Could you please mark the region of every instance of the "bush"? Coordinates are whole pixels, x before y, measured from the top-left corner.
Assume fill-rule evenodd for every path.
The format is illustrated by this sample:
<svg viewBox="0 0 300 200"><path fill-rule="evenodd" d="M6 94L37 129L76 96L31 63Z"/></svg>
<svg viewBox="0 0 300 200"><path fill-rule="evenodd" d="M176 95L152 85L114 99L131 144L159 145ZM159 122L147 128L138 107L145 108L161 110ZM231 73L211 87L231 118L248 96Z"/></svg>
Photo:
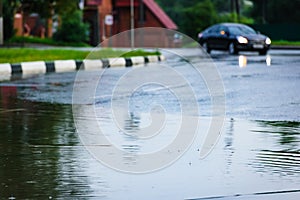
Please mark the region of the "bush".
<svg viewBox="0 0 300 200"><path fill-rule="evenodd" d="M3 25L4 23L3 30L4 34L3 36L5 41L9 40L9 39L15 35L15 31L13 26L14 20L14 10L16 7L16 2L14 1L9 0L5 0L1 3L3 3L3 14Z"/></svg>
<svg viewBox="0 0 300 200"><path fill-rule="evenodd" d="M82 42L87 42L88 40L88 25L82 22L82 13L79 11L74 11L76 12L66 14L61 16L62 22L61 26L58 29L56 33L54 33L53 38L54 40L62 42L73 42L77 43Z"/></svg>
<svg viewBox="0 0 300 200"><path fill-rule="evenodd" d="M188 35L192 37L196 38L196 34L209 26L217 22L217 16L213 3L209 0L199 1L196 5L192 6L194 7L189 7L184 10L185 17L183 18L184 22L184 27L183 31Z"/></svg>
<svg viewBox="0 0 300 200"><path fill-rule="evenodd" d="M238 17L236 13L234 12L232 13L224 13L219 15L218 17L218 21L219 23L224 22L231 22L247 24L253 24L254 20L252 18L248 18L244 16L240 15L240 19L238 21Z"/></svg>
<svg viewBox="0 0 300 200"><path fill-rule="evenodd" d="M82 42L72 42L54 41L53 39L49 38L45 38L33 37L31 36L29 37L15 36L11 38L6 42L6 45L13 45L18 44L23 45L27 43L32 44L40 44L58 46L66 46L83 47L89 47L91 46L87 44Z"/></svg>

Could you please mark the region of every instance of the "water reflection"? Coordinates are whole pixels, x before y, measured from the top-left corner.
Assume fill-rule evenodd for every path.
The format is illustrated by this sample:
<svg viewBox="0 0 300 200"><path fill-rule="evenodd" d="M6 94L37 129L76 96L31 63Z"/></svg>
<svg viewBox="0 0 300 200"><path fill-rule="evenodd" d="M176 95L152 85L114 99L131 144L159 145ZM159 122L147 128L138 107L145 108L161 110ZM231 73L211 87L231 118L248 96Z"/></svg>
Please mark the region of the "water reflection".
<svg viewBox="0 0 300 200"><path fill-rule="evenodd" d="M239 55L238 60L239 66L240 68L244 68L247 67L248 63L248 57L245 55ZM272 62L271 56L270 55L266 55L266 57L264 61L262 61L266 63L266 66L271 66Z"/></svg>
<svg viewBox="0 0 300 200"><path fill-rule="evenodd" d="M300 122L282 122L262 121L258 121L259 129L253 131L253 132L260 133L262 137L266 139L271 137L276 139L277 145L267 148L263 149L257 153L257 157L255 162L253 164L258 170L260 172L269 173L273 173L282 176L299 176L300 170L299 165L300 167Z"/></svg>
<svg viewBox="0 0 300 200"><path fill-rule="evenodd" d="M124 130L126 131L124 139L124 143L126 144L122 144L122 148L124 151L123 158L123 162L127 165L135 165L137 162L138 153L140 152L141 148L141 146L136 142L140 139L138 139L138 135L136 135L140 129L141 118L137 115L132 112L130 112L129 117L128 119L125 118L124 126Z"/></svg>
<svg viewBox="0 0 300 200"><path fill-rule="evenodd" d="M266 57L266 64L267 66L271 66L271 60L272 62L271 58L271 57L272 56L268 55Z"/></svg>
<svg viewBox="0 0 300 200"><path fill-rule="evenodd" d="M131 133L136 133L140 128L140 124L141 120L140 117L132 112L130 112L129 117L128 119L125 119L124 128L125 131Z"/></svg>
<svg viewBox="0 0 300 200"><path fill-rule="evenodd" d="M300 167L300 152L296 151L284 150L286 151L276 151L264 150L260 152L259 152L257 156L257 161L255 162L255 166L259 171L260 172L265 172L277 174L281 176L299 176L300 170L299 165Z"/></svg>
<svg viewBox="0 0 300 200"><path fill-rule="evenodd" d="M239 67L243 68L247 66L247 57L243 55L240 55L238 59L239 61Z"/></svg>
<svg viewBox="0 0 300 200"><path fill-rule="evenodd" d="M73 124L70 106L64 105L37 102L41 99L51 103L54 93L50 86L54 85L57 91L65 95L57 95L60 100L68 96L69 86L60 82L62 78L48 75L34 82L32 80L22 82L23 89L11 86L0 87L0 191L0 199L7 199L11 196L17 199L125 199L187 199L191 197L199 197L232 194L228 199L237 198L234 194L256 194L260 192L269 191L274 194L281 190L288 191L299 188L300 144L299 122L261 121L240 120L233 114L233 118L226 121L224 133L209 156L205 159L199 159L199 146L203 141L201 136L205 133L207 123L201 119L199 129L200 133L188 151L172 165L153 173L138 175L130 175L113 171L93 159L79 143ZM100 99L101 108L98 113L100 118L107 123L101 123L102 128L107 128L108 136L121 135L121 141L119 146L124 152L118 162L122 162L131 167L139 161L141 153L152 152L167 145L176 135L180 118L176 115L169 116L168 113L174 113L177 107L173 107L161 96L164 92L157 90L158 100L163 101L169 109L166 116L167 122L171 125L162 136L149 141L137 140L138 133L149 123L149 117L134 111L125 116L120 126L129 134L120 133L111 124L112 117L106 112L110 98ZM266 96L264 90L256 93L248 88L240 87L229 89L233 106L240 112L248 112L259 113L254 119L261 118L266 114L273 117L278 104L272 104L272 95L277 92L270 92L270 99L256 98L257 93ZM286 99L293 99L293 105L297 105L297 90L288 86L292 95L287 95ZM266 65L263 57L255 61L257 57L245 56L249 64L258 61L261 67ZM82 115L83 128L89 129L91 120L90 115ZM254 107L247 103L243 104L238 101L251 93ZM34 94L39 98L33 98L36 102L17 99L18 93L22 93L21 98ZM249 75L246 69L242 77L251 77L254 83L260 83L256 76ZM267 102L271 109L266 111L263 107L259 107L260 102ZM288 112L287 116L300 121L295 108L295 115ZM47 87L30 87L41 83ZM274 88L281 88L284 79ZM229 68L228 77L232 76L232 67ZM236 63L236 57L232 55L231 59ZM146 106L142 98L140 105ZM268 74L262 79L273 77ZM103 144L103 149L107 148L107 144ZM206 112L207 104L203 104ZM202 88L196 92L201 93ZM291 83L291 78L286 79ZM297 81L292 83L297 86Z"/></svg>
<svg viewBox="0 0 300 200"><path fill-rule="evenodd" d="M263 128L263 130L257 130L257 132L258 132L273 136L278 136L275 138L278 138L278 143L286 149L292 149L299 148L298 150L300 150L300 126L300 122L272 121L260 121L258 122L259 126Z"/></svg>
<svg viewBox="0 0 300 200"><path fill-rule="evenodd" d="M226 160L226 173L229 174L231 170L230 168L232 164L232 159L234 152L233 140L234 136L234 125L235 121L232 117L229 122L229 125L227 129L226 134L224 137L224 141L225 145L224 148Z"/></svg>
<svg viewBox="0 0 300 200"><path fill-rule="evenodd" d="M92 159L83 147L79 143L72 121L71 108L67 105L40 103L16 99L19 88L1 88L0 131L0 149L1 153L0 160L0 198L7 199L12 196L18 199L68 199L120 199L124 198L131 199L164 199L163 194L167 198L177 197L177 193L184 193L189 194L178 199L216 195L215 188L220 189L220 194L245 193L269 190L269 188L291 189L299 186L300 146L300 122L286 122L258 121L252 122L231 118L226 124L225 134L221 138L210 156L203 160L199 160L199 154L196 150L201 141L197 140L186 154L173 165L160 171L139 176L124 174L108 170ZM122 162L131 167L137 163L145 144L139 140L134 133L139 131L143 126L144 117L131 112L124 120L124 129L133 134L124 134L121 147L124 151ZM161 137L159 141L152 142L151 147L165 140L169 141L170 137ZM201 185L204 189L199 191L199 185L203 179L207 184ZM87 116L82 122L89 125ZM174 118L172 123L177 123L178 119ZM175 126L166 132L171 133ZM104 111L101 115L107 116ZM189 186L183 188L183 184ZM145 193L150 194L148 198ZM283 183L287 188L282 187ZM113 127L108 127L111 131Z"/></svg>
<svg viewBox="0 0 300 200"><path fill-rule="evenodd" d="M92 195L94 192L91 187L92 183L88 177L86 171L89 165L87 159L80 159L78 162L78 158L89 158L84 149L80 146L74 127L72 118L71 107L67 105L63 105L33 102L16 98L20 89L13 86L11 87L0 87L0 149L1 153L0 160L0 198L8 199L9 197L19 199L54 199L75 198ZM105 182L97 178L98 186L98 195L105 190Z"/></svg>

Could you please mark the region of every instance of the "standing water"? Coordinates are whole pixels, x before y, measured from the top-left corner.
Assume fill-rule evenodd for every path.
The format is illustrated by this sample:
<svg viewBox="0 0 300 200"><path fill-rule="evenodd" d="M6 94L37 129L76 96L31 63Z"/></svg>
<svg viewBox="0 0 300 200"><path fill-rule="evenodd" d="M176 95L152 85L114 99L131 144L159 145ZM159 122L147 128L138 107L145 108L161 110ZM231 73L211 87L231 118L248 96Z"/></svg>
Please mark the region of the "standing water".
<svg viewBox="0 0 300 200"><path fill-rule="evenodd" d="M82 143L81 135L77 133L74 122L72 108L72 92L76 73L51 74L36 76L26 79L19 79L1 83L0 108L0 199L204 199L208 198L233 199L300 199L300 120L299 111L300 60L293 57L294 61L285 66L280 55L273 56L272 65L268 66L262 61L266 58L249 55L247 67L239 68L239 58L234 56L225 58L220 55L216 55L215 61L224 82L226 101L226 116L221 135L212 151L204 159L199 156L205 133L209 128L211 111L211 101L204 81L199 79L184 60L168 60L177 64L173 67L189 78L196 95L200 113L198 132L187 151L179 158L172 163L152 172L139 174L128 173L113 169L95 158ZM174 130L178 128L179 112L181 108L170 89L154 83L139 88L133 93L129 107L132 112L123 118L119 128L113 125L113 113L111 113L112 99L110 93L113 87L112 83L133 69L129 68L107 69L100 84L106 87L98 87L91 104L77 104L77 108L83 111L77 116L87 132L94 131L94 127L89 127L91 120L86 108L92 106L101 129L110 140L112 144L104 144L98 148L104 152L108 145L114 144L126 152L118 162L125 166L135 166L139 159L139 153L154 151L161 148L174 138ZM154 116L158 117L161 112L165 113L168 130L161 135L151 136L151 143L136 138L135 132L150 124L152 119L148 108L154 105ZM179 83L172 86L184 94L186 85ZM159 70L160 66L149 66L142 69L150 76L155 76L148 71L150 67ZM93 80L88 78L81 83L84 89L86 83ZM83 72L90 78L94 72ZM120 112L124 107L116 105ZM169 75L161 72L162 78ZM138 80L144 77L133 77ZM122 134L123 130L130 134Z"/></svg>

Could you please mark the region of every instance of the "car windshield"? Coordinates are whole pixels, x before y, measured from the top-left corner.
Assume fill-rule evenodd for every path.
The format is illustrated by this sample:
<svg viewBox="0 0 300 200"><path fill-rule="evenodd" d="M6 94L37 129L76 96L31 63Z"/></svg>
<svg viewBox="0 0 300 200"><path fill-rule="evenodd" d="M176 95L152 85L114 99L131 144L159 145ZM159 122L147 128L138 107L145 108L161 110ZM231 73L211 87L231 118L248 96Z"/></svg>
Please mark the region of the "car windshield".
<svg viewBox="0 0 300 200"><path fill-rule="evenodd" d="M230 26L228 27L231 34L232 33L237 35L240 34L256 34L256 33L252 28L245 26Z"/></svg>

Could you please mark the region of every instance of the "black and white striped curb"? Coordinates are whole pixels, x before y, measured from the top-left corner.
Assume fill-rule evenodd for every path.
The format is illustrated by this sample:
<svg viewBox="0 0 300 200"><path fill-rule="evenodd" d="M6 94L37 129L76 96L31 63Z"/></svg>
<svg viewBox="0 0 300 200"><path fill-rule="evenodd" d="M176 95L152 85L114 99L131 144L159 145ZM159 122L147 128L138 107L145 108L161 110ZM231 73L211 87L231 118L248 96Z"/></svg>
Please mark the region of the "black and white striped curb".
<svg viewBox="0 0 300 200"><path fill-rule="evenodd" d="M0 64L0 76L10 76L16 74L28 75L33 74L43 74L53 72L69 72L79 70L93 70L105 68L116 67L128 67L136 65L140 65L148 63L157 62L165 60L165 58L162 54L158 56L138 56L127 58L111 58L95 60L85 59L87 60L58 60L49 62L45 61L24 62L20 63L12 64L6 63Z"/></svg>

